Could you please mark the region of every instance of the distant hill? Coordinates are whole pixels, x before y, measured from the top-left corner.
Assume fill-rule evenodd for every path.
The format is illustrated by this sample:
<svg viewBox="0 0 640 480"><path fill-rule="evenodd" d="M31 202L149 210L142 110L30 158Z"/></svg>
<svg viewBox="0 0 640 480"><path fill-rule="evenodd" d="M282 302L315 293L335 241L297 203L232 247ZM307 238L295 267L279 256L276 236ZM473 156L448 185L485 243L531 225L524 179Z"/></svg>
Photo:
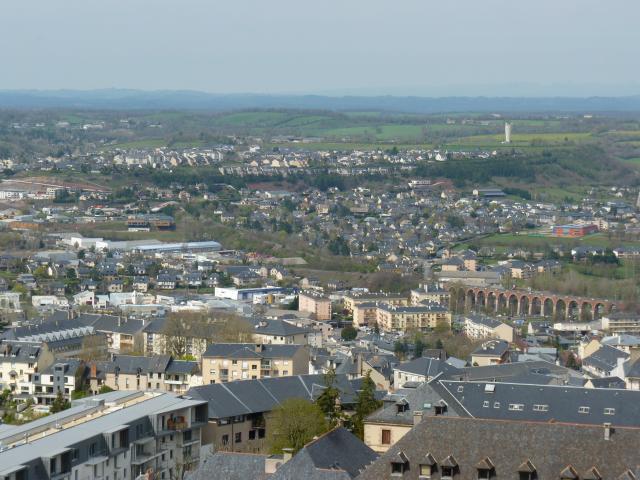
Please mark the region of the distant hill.
<svg viewBox="0 0 640 480"><path fill-rule="evenodd" d="M87 91L61 90L54 91L10 90L0 91L0 108L21 109L62 108L70 109L157 110L198 110L221 111L244 109L316 109L340 111L381 111L415 113L479 112L640 112L640 96L575 98L569 97L539 97L535 98L517 97L443 97L439 98L383 96L347 96L339 97L308 95L211 94L197 91L148 91L117 89Z"/></svg>

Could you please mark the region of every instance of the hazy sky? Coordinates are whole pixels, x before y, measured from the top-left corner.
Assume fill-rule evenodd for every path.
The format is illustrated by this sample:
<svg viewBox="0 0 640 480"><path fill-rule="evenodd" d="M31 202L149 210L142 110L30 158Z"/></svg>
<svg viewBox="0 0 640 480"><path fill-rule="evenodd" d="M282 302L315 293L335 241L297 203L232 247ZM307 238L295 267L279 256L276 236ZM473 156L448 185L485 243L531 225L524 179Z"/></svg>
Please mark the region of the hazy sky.
<svg viewBox="0 0 640 480"><path fill-rule="evenodd" d="M0 7L0 89L92 89L96 88L189 89L213 92L466 95L604 94L608 95L640 93L640 1L636 0L176 0L6 0Z"/></svg>

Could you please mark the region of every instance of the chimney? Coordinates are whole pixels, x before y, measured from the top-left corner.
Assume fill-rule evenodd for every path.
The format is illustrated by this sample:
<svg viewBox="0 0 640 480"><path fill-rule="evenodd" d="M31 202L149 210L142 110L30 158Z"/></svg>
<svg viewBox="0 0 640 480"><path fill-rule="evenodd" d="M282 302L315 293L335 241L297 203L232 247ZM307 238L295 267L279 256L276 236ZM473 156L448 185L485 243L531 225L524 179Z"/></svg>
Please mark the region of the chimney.
<svg viewBox="0 0 640 480"><path fill-rule="evenodd" d="M264 349L264 348L263 344L256 344L255 347L255 352L259 353L263 351Z"/></svg>
<svg viewBox="0 0 640 480"><path fill-rule="evenodd" d="M421 411L414 411L413 414L413 424L414 426L419 424L422 421L423 417L423 412Z"/></svg>
<svg viewBox="0 0 640 480"><path fill-rule="evenodd" d="M283 462L285 463L292 459L293 453L293 449L291 448L284 448L283 451Z"/></svg>
<svg viewBox="0 0 640 480"><path fill-rule="evenodd" d="M610 440L611 434L612 432L611 427L611 423L607 423L604 423L604 440L606 441Z"/></svg>
<svg viewBox="0 0 640 480"><path fill-rule="evenodd" d="M97 366L95 362L92 362L90 366L90 378L93 379L97 378Z"/></svg>

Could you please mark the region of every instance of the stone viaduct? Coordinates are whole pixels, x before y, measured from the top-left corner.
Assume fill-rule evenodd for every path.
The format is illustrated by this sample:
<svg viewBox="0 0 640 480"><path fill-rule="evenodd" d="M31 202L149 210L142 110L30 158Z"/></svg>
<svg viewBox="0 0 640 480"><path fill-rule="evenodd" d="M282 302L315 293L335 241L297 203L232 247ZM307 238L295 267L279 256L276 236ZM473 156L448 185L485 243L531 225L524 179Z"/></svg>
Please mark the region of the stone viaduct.
<svg viewBox="0 0 640 480"><path fill-rule="evenodd" d="M619 303L615 301L535 291L512 289L505 289L498 287L478 287L452 286L450 290L452 295L456 292L459 299L463 298L465 309L470 310L477 310L484 309L497 312L507 312L512 315L547 316L569 319L574 318L580 320L595 320L619 307Z"/></svg>

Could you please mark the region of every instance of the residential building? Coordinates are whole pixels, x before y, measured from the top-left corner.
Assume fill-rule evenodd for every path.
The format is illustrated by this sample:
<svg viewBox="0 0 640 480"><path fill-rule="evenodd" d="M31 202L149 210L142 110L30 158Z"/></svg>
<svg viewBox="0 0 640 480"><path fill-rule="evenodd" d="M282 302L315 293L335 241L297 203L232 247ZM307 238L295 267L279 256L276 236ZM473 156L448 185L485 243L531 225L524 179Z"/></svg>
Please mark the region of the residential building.
<svg viewBox="0 0 640 480"><path fill-rule="evenodd" d="M637 463L636 442L640 441L640 430L633 428L611 428L609 424L601 425L573 425L561 423L544 423L518 420L509 422L445 416L431 416L423 419L406 435L360 474L359 479L417 479L428 478L440 480L449 479L501 478L540 479L617 478L636 479ZM500 438L500 441L487 441L492 438Z"/></svg>
<svg viewBox="0 0 640 480"><path fill-rule="evenodd" d="M305 290L299 294L298 298L299 304L298 311L311 313L316 320L321 321L329 321L332 317L332 304L330 299L323 294L309 290Z"/></svg>
<svg viewBox="0 0 640 480"><path fill-rule="evenodd" d="M479 314L472 314L465 315L463 329L466 336L472 339L494 338L503 340L512 343L514 340L514 328L494 318Z"/></svg>
<svg viewBox="0 0 640 480"><path fill-rule="evenodd" d="M601 321L602 323L602 330L611 335L623 334L640 335L640 315L628 312L613 312L602 317Z"/></svg>
<svg viewBox="0 0 640 480"><path fill-rule="evenodd" d="M203 383L207 384L243 380L253 380L265 378L299 375L307 373L309 366L309 349L303 345L287 344L240 344L216 343L208 346L202 357L202 367Z"/></svg>
<svg viewBox="0 0 640 480"><path fill-rule="evenodd" d="M289 398L299 398L315 401L325 388L324 375L299 375L294 376L212 384L208 384L190 389L187 394L190 398L209 401L209 421L202 433L202 445L211 445L214 451L255 452L263 452L267 449L266 439L272 426L269 413ZM361 380L349 381L345 375L336 375L336 386L340 393L340 404L343 411L353 411L357 397L357 393Z"/></svg>
<svg viewBox="0 0 640 480"><path fill-rule="evenodd" d="M200 452L200 429L207 421L207 403L201 400L183 398L170 393L146 392L113 392L75 401L70 409L18 426L5 426L0 432L3 448L0 454L1 478L13 480L34 479L134 479L151 471L159 478L171 478L198 467Z"/></svg>
<svg viewBox="0 0 640 480"><path fill-rule="evenodd" d="M508 361L509 347L509 342L502 340L490 340L485 342L471 353L471 364L474 366L479 366L494 365L504 363Z"/></svg>
<svg viewBox="0 0 640 480"><path fill-rule="evenodd" d="M362 303L358 303L354 305L352 313L353 317L353 326L357 328L359 327L368 326L374 325L377 321L377 317L378 307L377 303L373 302L364 302Z"/></svg>
<svg viewBox="0 0 640 480"><path fill-rule="evenodd" d="M253 335L254 340L258 343L267 344L296 344L305 345L309 343L310 329L300 327L283 320L265 319L259 321L254 330Z"/></svg>
<svg viewBox="0 0 640 480"><path fill-rule="evenodd" d="M350 313L352 313L356 305L362 303L369 302L384 303L390 305L396 305L400 306L409 304L409 298L403 295L383 292L352 292L344 296L343 301L344 309Z"/></svg>
<svg viewBox="0 0 640 480"><path fill-rule="evenodd" d="M137 356L115 355L110 362L100 363L100 375L97 369L91 371L91 390L97 392L103 384L114 390L131 390L144 391L151 390L171 392L178 394L184 394L189 388L203 384L199 363L194 361L176 360L167 355L163 355L147 357ZM102 381L97 381L99 376Z"/></svg>
<svg viewBox="0 0 640 480"><path fill-rule="evenodd" d="M409 330L413 330L428 331L440 327L450 329L451 325L451 314L447 308L439 304L432 304L417 306L406 306L383 304L379 304L377 308L377 324L380 330L388 332L405 332Z"/></svg>

